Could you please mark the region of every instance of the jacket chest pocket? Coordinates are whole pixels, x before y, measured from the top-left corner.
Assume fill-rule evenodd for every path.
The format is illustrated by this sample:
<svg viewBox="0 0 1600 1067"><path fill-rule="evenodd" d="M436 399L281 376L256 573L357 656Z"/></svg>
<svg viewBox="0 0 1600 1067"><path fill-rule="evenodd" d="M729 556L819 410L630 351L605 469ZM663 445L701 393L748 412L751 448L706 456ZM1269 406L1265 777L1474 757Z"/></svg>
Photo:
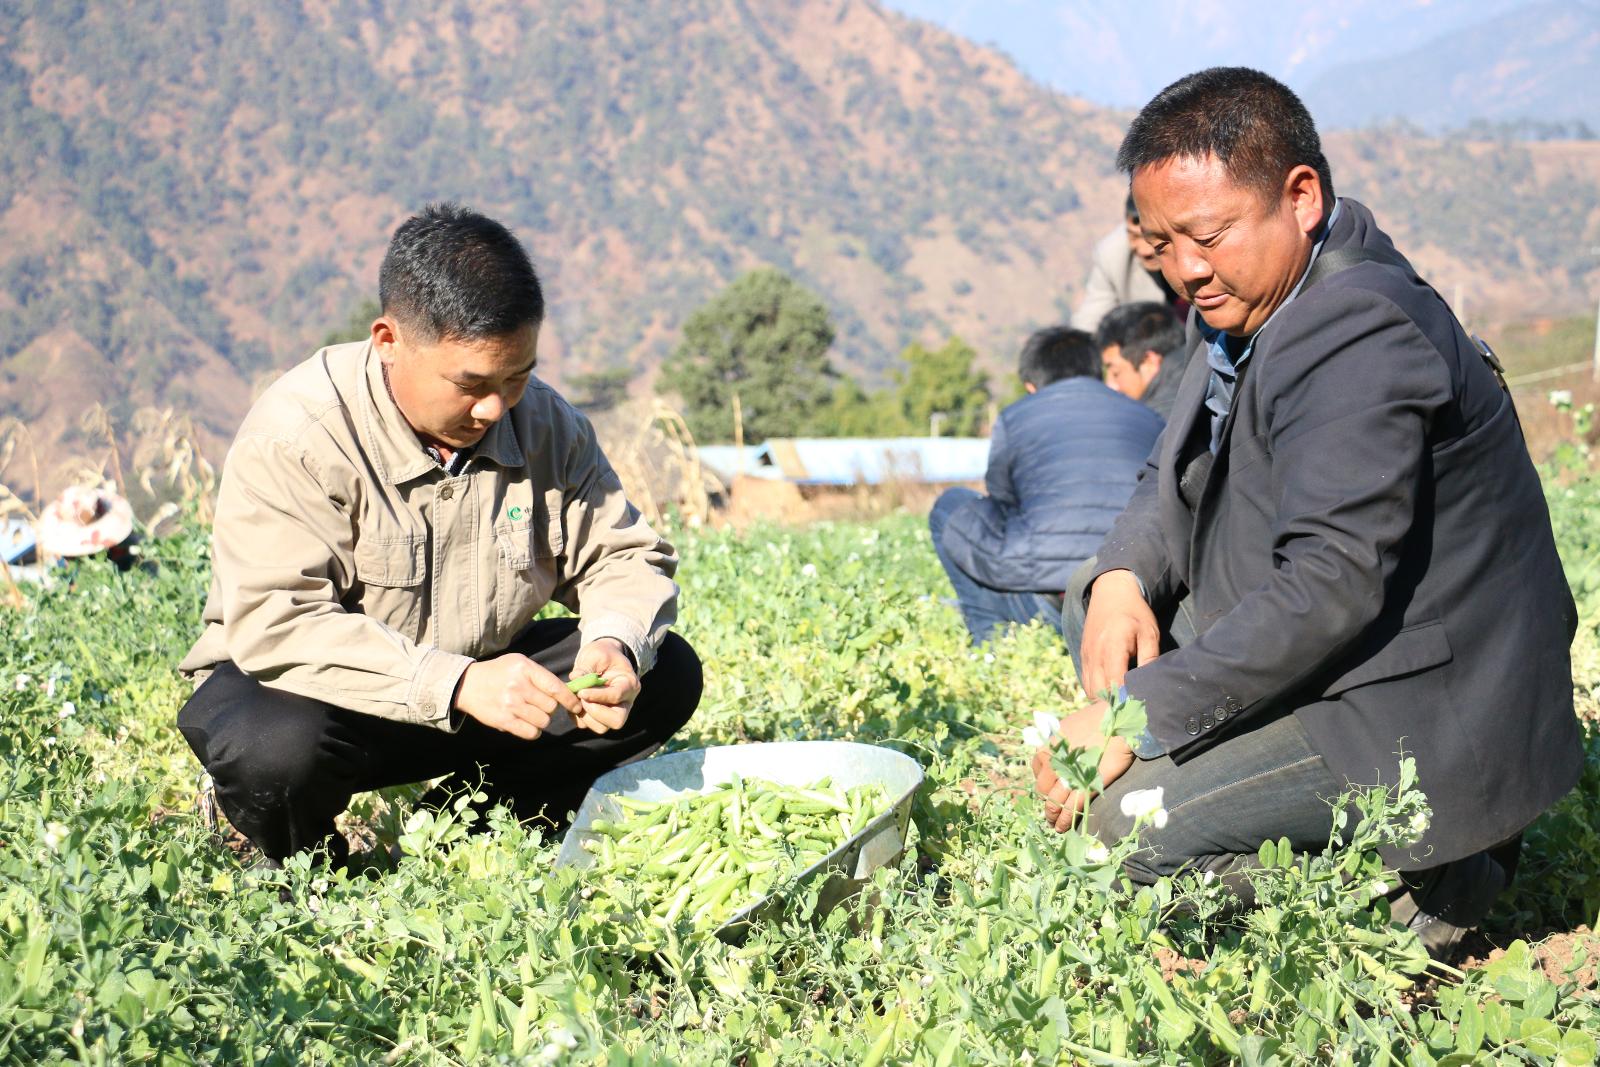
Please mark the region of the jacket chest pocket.
<svg viewBox="0 0 1600 1067"><path fill-rule="evenodd" d="M552 514L542 499L513 519L511 513L520 509L510 507L495 526L497 643L510 641L549 600L557 584L560 560L564 547L559 510Z"/></svg>
<svg viewBox="0 0 1600 1067"><path fill-rule="evenodd" d="M420 626L422 603L426 590L427 564L427 539L425 534L397 534L362 537L356 544L353 554L357 587L355 609L382 622L416 641L421 639Z"/></svg>
<svg viewBox="0 0 1600 1067"><path fill-rule="evenodd" d="M1246 470L1262 460L1270 457L1266 434L1260 433L1242 437L1231 442L1229 457L1229 473L1236 473Z"/></svg>

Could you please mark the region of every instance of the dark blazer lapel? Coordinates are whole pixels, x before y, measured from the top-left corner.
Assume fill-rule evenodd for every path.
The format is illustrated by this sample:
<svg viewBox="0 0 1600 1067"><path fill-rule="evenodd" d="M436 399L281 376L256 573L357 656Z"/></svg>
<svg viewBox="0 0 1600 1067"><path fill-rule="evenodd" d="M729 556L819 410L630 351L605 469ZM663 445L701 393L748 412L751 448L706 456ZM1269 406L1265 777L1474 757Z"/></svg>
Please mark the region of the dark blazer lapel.
<svg viewBox="0 0 1600 1067"><path fill-rule="evenodd" d="M1223 486L1228 472L1231 435L1240 413L1246 402L1246 391L1250 377L1248 370L1263 357L1258 338L1258 346L1245 367L1246 372L1237 379L1232 403L1224 419L1216 454L1195 509L1190 533L1189 554L1191 572L1200 564L1203 540L1209 529L1210 519L1215 513L1215 501Z"/></svg>
<svg viewBox="0 0 1600 1067"><path fill-rule="evenodd" d="M1160 497L1163 529L1176 535L1168 547L1180 582L1187 584L1190 567L1188 552L1192 536L1193 515L1183 501L1178 486L1186 461L1195 454L1191 442L1204 409L1203 401L1210 368L1204 356L1205 341L1192 327L1189 359L1170 413L1170 419L1162 440Z"/></svg>

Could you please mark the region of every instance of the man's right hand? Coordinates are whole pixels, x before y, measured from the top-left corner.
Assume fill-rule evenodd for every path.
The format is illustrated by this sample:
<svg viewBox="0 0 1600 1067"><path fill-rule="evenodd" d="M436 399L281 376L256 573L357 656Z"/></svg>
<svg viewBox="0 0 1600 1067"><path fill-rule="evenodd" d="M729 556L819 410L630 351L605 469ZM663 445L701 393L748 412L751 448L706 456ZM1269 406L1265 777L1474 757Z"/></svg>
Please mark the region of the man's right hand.
<svg viewBox="0 0 1600 1067"><path fill-rule="evenodd" d="M471 664L465 671L458 687L455 705L457 709L488 727L528 740L536 739L548 726L552 715L559 706L574 715L582 716L582 704L562 679L527 657L514 653Z"/></svg>
<svg viewBox="0 0 1600 1067"><path fill-rule="evenodd" d="M1084 688L1090 696L1117 691L1131 665L1143 665L1159 656L1160 630L1152 610L1146 601L1132 572L1127 570L1113 570L1100 575L1092 585L1085 623L1081 654Z"/></svg>

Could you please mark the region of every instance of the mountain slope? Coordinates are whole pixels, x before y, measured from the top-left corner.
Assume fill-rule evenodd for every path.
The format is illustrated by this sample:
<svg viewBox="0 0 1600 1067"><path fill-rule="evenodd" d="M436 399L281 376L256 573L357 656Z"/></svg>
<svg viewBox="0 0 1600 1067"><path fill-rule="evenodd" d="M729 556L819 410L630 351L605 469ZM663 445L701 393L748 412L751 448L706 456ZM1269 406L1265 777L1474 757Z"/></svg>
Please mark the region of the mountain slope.
<svg viewBox="0 0 1600 1067"><path fill-rule="evenodd" d="M542 363L554 381L580 370L629 366L649 377L689 312L742 270L770 262L820 292L839 323L838 362L866 378L880 376L907 342L962 334L994 369L1008 369L1027 330L1060 319L1076 297L1093 240L1115 224L1125 184L1111 163L1127 117L1041 88L996 53L864 0L694 0L620 7L597 0L312 1L275 5L179 0L113 6L25 1L0 10L0 412L40 420L44 438L70 438L72 393L38 388L36 339L75 336L105 360L85 398L102 390L115 416L157 402L191 413L218 455L258 379L300 359L372 291L391 227L428 198L458 198L504 219L531 245L551 302ZM1382 132L1329 140L1342 192L1363 198L1449 292L1458 283L1504 310L1582 307L1600 265L1586 250L1600 242L1600 157L1583 145L1472 145Z"/></svg>
<svg viewBox="0 0 1600 1067"><path fill-rule="evenodd" d="M1306 89L1306 101L1323 122L1331 125L1358 126L1397 117L1428 129L1459 127L1475 120L1506 122L1529 119L1548 123L1581 122L1600 132L1600 103L1593 89L1600 65L1600 9L1563 0L1529 5L1515 12L1443 35L1416 48L1372 60L1339 66L1317 77Z"/></svg>
<svg viewBox="0 0 1600 1067"><path fill-rule="evenodd" d="M890 0L891 6L977 40L994 41L1035 78L1059 90L1116 106L1139 108L1165 85L1193 70L1214 65L1247 65L1270 72L1299 91L1328 69L1411 49L1504 12L1527 4L1527 0L1454 0L1347 0L1339 5L1289 4L1276 0L1125 0L1112 4L1067 0Z"/></svg>

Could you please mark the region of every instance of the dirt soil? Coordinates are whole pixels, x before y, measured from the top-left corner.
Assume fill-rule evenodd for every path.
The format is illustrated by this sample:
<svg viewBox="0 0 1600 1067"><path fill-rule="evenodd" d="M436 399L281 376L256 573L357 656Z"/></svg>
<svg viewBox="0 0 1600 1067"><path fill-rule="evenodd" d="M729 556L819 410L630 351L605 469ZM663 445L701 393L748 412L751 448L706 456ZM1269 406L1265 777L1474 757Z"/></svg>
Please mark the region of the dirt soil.
<svg viewBox="0 0 1600 1067"><path fill-rule="evenodd" d="M1597 959L1600 955L1600 938L1585 924L1570 932L1532 933L1525 935L1544 974L1551 981L1558 984L1574 982L1581 991L1597 989ZM1463 945L1464 956L1457 965L1462 969L1467 970L1484 966L1504 956L1505 950L1490 943L1479 935ZM1581 955L1583 964L1574 970L1573 963Z"/></svg>

